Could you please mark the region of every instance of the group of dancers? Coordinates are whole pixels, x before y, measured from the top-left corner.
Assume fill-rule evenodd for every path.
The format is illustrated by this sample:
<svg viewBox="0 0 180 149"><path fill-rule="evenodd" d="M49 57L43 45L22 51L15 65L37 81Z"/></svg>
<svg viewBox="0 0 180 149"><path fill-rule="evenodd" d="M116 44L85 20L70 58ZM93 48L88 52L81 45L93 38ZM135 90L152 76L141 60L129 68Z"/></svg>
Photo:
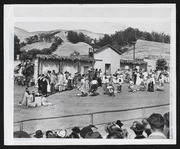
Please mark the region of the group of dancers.
<svg viewBox="0 0 180 149"><path fill-rule="evenodd" d="M96 95L98 95L97 90L100 85L103 89L103 93L114 97L116 92L117 93L121 93L122 91L122 86L124 82L129 83L128 90L129 88L129 92L144 91L154 92L155 87L157 91L164 91L164 83L169 83L169 72L165 70L154 71L150 70L149 72L145 70L140 69L128 70L123 71L119 69L118 69L114 75L108 76L106 74L102 75L102 74L97 76L100 76L98 77L94 75L92 80L89 79L89 75L94 70L89 70L88 74L84 75L82 75L78 88L81 92L80 96L87 96L89 92L96 92L95 96Z"/></svg>
<svg viewBox="0 0 180 149"><path fill-rule="evenodd" d="M141 68L140 70L135 69L133 72L132 79L131 77L129 83L129 87L128 87L130 92L135 92L139 90L141 91L145 91L147 88L147 91L152 92L154 92L155 88L155 84L156 86L156 90L160 91L164 91L164 83L169 83L169 72L165 70L161 70L155 71L150 70L149 72L145 70L143 72Z"/></svg>
<svg viewBox="0 0 180 149"><path fill-rule="evenodd" d="M71 90L75 88L80 91L80 93L76 95L84 97L89 95L94 96L96 96L100 94L96 91L98 91L98 87L102 87L103 91L104 94L115 97L115 93L121 93L122 91L122 86L124 82L129 83L128 87L129 91L129 92L144 91L148 90L146 91L154 92L155 90L162 91L164 90L164 83L169 83L169 72L165 70L161 71L154 71L150 70L149 72L141 69L127 70L124 71L119 69L115 72L115 74L108 76L105 74L103 74L101 69L96 69L92 68L88 70L87 74L85 74L81 75L80 73L76 73L72 79L71 74L72 73L65 71L64 73L60 72L61 73L56 73L53 69L52 73L51 71L47 71L47 73L39 76L36 84L38 88L38 91L35 95L35 92L30 93L28 87L26 90L24 94L24 96L21 102L19 102L19 105L24 105L30 107L36 107L35 96L42 96L42 105L51 105L53 104L47 102L45 98L49 95L58 92L56 91L61 92L65 90Z"/></svg>

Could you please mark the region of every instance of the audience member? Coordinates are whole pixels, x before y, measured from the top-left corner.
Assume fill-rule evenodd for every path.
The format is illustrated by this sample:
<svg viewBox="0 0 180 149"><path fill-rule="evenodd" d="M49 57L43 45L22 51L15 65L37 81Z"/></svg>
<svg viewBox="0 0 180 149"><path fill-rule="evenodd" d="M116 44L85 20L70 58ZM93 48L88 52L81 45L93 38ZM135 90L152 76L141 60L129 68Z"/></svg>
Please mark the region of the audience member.
<svg viewBox="0 0 180 149"><path fill-rule="evenodd" d="M16 131L13 133L13 137L16 138L30 138L30 136L27 132L23 131Z"/></svg>
<svg viewBox="0 0 180 149"><path fill-rule="evenodd" d="M35 133L34 137L37 138L43 138L43 134L44 135L42 131L43 130L37 130Z"/></svg>
<svg viewBox="0 0 180 149"><path fill-rule="evenodd" d="M102 138L101 134L100 133L96 131L97 132L88 132L85 136L86 140L88 138L89 139L93 139Z"/></svg>
<svg viewBox="0 0 180 149"><path fill-rule="evenodd" d="M133 130L136 136L134 139L142 139L146 137L144 136L143 133L145 129L144 125L137 121L134 121L131 127L129 128Z"/></svg>
<svg viewBox="0 0 180 149"><path fill-rule="evenodd" d="M161 114L155 113L153 113L147 120L149 123L151 127L151 132L152 132L147 139L166 139L166 136L162 133L164 129L164 123L165 125L164 119Z"/></svg>
<svg viewBox="0 0 180 149"><path fill-rule="evenodd" d="M165 113L163 117L164 117L165 123L165 130L164 128L163 133L169 140L169 112Z"/></svg>

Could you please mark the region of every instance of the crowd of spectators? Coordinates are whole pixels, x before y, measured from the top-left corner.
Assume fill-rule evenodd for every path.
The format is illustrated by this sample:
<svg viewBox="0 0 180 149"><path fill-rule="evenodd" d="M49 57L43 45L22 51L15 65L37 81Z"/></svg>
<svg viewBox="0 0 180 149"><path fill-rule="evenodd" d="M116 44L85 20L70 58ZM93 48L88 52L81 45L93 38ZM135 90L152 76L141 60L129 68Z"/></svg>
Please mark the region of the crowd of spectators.
<svg viewBox="0 0 180 149"><path fill-rule="evenodd" d="M102 134L95 125L92 125L86 126L81 129L80 128L76 126L72 128L70 133L68 134L66 129L61 128L57 131L47 130L49 131L44 132L41 130L37 130L33 136L32 137L35 138L64 138L89 139L96 139L100 138L104 139L170 139L169 126L169 113L170 112L166 113L162 116L162 115L158 113L154 113L152 114L147 118L142 119L142 121L135 121L133 122L131 127L130 128L134 133L135 134L129 133L126 128L125 130L123 127L124 124L119 120L115 122L110 123L106 124L104 130L106 133L106 135L102 135ZM31 137L28 133L23 131L17 131L15 132L14 133L14 138L31 138ZM132 136L136 137L132 138Z"/></svg>

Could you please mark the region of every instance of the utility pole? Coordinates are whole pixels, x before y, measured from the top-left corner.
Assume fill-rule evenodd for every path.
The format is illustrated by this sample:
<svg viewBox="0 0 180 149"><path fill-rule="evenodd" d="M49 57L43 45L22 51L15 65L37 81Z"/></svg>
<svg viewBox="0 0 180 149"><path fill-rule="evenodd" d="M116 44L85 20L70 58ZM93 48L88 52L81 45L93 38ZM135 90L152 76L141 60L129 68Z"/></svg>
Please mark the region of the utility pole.
<svg viewBox="0 0 180 149"><path fill-rule="evenodd" d="M135 60L135 46L136 42L134 41L132 42L134 46L133 51L133 60Z"/></svg>
<svg viewBox="0 0 180 149"><path fill-rule="evenodd" d="M135 45L134 43L133 55L133 60L135 60Z"/></svg>

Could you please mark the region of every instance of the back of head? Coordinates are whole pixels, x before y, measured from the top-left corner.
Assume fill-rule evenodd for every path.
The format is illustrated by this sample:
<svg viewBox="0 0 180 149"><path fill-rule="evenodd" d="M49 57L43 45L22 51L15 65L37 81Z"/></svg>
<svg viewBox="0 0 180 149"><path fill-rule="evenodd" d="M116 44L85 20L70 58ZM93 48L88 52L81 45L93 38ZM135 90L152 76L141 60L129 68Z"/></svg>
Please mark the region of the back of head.
<svg viewBox="0 0 180 149"><path fill-rule="evenodd" d="M119 132L114 132L110 134L108 134L107 139L124 139L123 134Z"/></svg>
<svg viewBox="0 0 180 149"><path fill-rule="evenodd" d="M90 126L89 126L82 128L80 132L80 136L83 138L85 138L85 135L90 132L93 132Z"/></svg>
<svg viewBox="0 0 180 149"><path fill-rule="evenodd" d="M96 131L97 132L88 132L85 136L85 138L93 139L98 138L102 138L101 134L100 133Z"/></svg>
<svg viewBox="0 0 180 149"><path fill-rule="evenodd" d="M154 113L146 120L148 121L150 125L152 130L154 130L158 129L162 131L164 128L164 123L165 125L164 119L161 114L155 113Z"/></svg>
<svg viewBox="0 0 180 149"><path fill-rule="evenodd" d="M69 136L69 138L79 138L79 136L76 132L72 132Z"/></svg>
<svg viewBox="0 0 180 149"><path fill-rule="evenodd" d="M53 132L49 130L50 131L46 131L46 138L54 138L54 136Z"/></svg>
<svg viewBox="0 0 180 149"><path fill-rule="evenodd" d="M17 131L13 133L14 138L30 138L30 136L27 132L21 131Z"/></svg>

